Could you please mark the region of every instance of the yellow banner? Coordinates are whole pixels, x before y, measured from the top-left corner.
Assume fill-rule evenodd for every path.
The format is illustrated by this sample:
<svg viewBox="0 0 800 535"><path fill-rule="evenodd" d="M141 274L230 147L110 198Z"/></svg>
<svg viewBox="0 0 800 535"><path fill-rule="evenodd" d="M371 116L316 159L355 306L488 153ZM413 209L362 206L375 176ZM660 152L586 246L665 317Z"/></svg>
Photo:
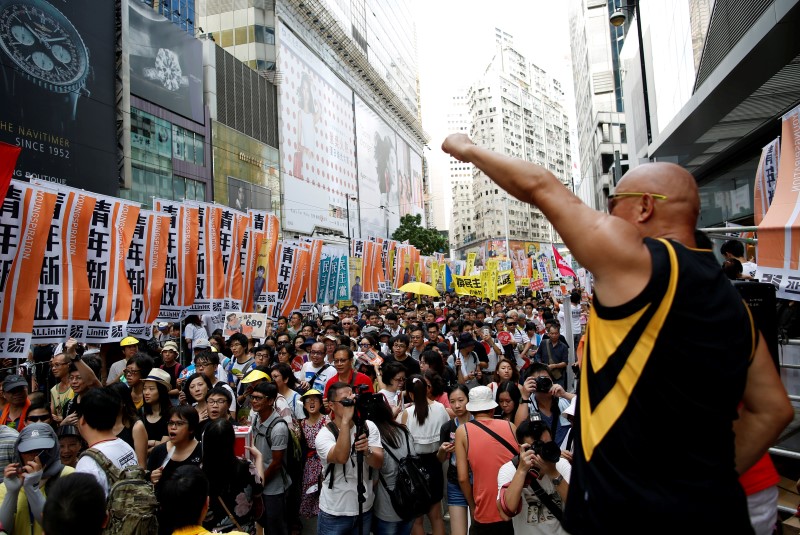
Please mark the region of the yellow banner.
<svg viewBox="0 0 800 535"><path fill-rule="evenodd" d="M527 278L524 278L520 279L520 286L525 288L529 287L531 279L526 277Z"/></svg>
<svg viewBox="0 0 800 535"><path fill-rule="evenodd" d="M469 295L479 297L483 297L484 294L481 280L482 276L457 276L455 275L452 277L453 281L453 286L457 295Z"/></svg>
<svg viewBox="0 0 800 535"><path fill-rule="evenodd" d="M439 267L439 263L435 261L431 262L430 278L430 282L432 287L436 288L439 281L439 273L440 275Z"/></svg>
<svg viewBox="0 0 800 535"><path fill-rule="evenodd" d="M498 295L514 295L516 292L516 288L514 272L513 270L505 270L497 273L496 282L497 291Z"/></svg>
<svg viewBox="0 0 800 535"><path fill-rule="evenodd" d="M467 254L467 258L465 270L464 275L467 276L471 276L474 266L477 254L477 253L473 252Z"/></svg>

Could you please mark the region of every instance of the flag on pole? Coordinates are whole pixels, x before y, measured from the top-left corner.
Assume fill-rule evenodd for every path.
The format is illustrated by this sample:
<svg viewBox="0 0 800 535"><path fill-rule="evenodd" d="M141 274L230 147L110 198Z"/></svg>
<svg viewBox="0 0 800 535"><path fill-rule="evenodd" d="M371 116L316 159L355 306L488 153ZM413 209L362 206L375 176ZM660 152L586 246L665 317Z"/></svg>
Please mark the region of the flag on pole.
<svg viewBox="0 0 800 535"><path fill-rule="evenodd" d="M567 263L561 256L554 245L552 247L553 252L553 256L561 276L570 277L576 278L576 275L572 269Z"/></svg>

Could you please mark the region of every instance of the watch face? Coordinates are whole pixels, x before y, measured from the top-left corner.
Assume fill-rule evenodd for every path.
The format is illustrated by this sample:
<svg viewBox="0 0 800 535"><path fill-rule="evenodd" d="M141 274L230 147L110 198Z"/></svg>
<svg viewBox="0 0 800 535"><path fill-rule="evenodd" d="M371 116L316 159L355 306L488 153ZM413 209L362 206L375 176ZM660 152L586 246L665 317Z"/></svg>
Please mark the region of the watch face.
<svg viewBox="0 0 800 535"><path fill-rule="evenodd" d="M31 79L49 90L64 93L74 91L81 87L88 72L88 51L74 26L61 12L44 0L13 0L9 2L0 3L0 48L14 61L21 71Z"/></svg>

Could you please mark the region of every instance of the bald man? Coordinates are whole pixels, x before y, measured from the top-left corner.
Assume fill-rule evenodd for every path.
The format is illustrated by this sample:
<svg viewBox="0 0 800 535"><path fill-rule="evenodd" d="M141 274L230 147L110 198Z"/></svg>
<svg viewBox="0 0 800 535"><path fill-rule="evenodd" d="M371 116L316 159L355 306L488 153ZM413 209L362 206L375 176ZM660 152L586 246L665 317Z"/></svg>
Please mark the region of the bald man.
<svg viewBox="0 0 800 535"><path fill-rule="evenodd" d="M751 532L745 496L736 478L762 456L794 414L762 336L754 327L749 311L723 274L711 251L695 249L694 232L700 205L695 178L678 166L665 163L642 164L625 175L609 199L609 214L596 211L585 205L545 168L478 147L463 133L447 137L442 149L459 160L472 163L512 195L539 208L556 229L578 262L594 274L595 294L588 326L578 399L576 444L564 526L572 534L604 532L626 533L652 529L658 532L719 530L742 533Z"/></svg>

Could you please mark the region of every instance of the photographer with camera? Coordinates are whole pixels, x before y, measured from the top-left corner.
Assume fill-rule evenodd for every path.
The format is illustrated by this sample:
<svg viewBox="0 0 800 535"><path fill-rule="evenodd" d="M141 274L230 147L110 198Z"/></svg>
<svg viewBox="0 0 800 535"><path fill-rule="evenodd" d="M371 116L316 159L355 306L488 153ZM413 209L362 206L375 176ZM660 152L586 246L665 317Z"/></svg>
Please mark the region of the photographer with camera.
<svg viewBox="0 0 800 535"><path fill-rule="evenodd" d="M546 423L557 445L562 443L571 425L563 413L569 406L572 399L576 395L566 391L561 385L555 383L551 371L547 365L540 363L533 363L528 369L528 375L520 386L523 403L519 406L515 419L515 424L520 425L523 421L540 419Z"/></svg>
<svg viewBox="0 0 800 535"><path fill-rule="evenodd" d="M329 385L327 389L327 398L333 411L334 419L319 431L315 442L317 453L322 463L323 478L319 502L320 511L318 523L318 533L338 535L369 533L371 524L374 490L369 468L378 470L382 467L384 454L378 429L373 422L363 419L356 411L356 397L350 384L339 381ZM337 350L336 355L342 355L344 351Z"/></svg>
<svg viewBox="0 0 800 535"><path fill-rule="evenodd" d="M497 506L502 518L512 520L515 534L563 535L567 532L562 527L563 507L566 502L568 490L568 480L571 469L569 462L561 458L559 446L552 439L549 429L542 421L525 421L516 429L516 436L520 446L520 454L501 467L497 475L498 494Z"/></svg>
<svg viewBox="0 0 800 535"><path fill-rule="evenodd" d="M337 382L343 382L350 385L355 389L364 385L370 393L374 392L372 380L366 375L353 369L354 361L354 352L347 345L339 345L334 352L332 362L337 374L329 379L325 387L325 395L329 400L328 391L331 386Z"/></svg>

